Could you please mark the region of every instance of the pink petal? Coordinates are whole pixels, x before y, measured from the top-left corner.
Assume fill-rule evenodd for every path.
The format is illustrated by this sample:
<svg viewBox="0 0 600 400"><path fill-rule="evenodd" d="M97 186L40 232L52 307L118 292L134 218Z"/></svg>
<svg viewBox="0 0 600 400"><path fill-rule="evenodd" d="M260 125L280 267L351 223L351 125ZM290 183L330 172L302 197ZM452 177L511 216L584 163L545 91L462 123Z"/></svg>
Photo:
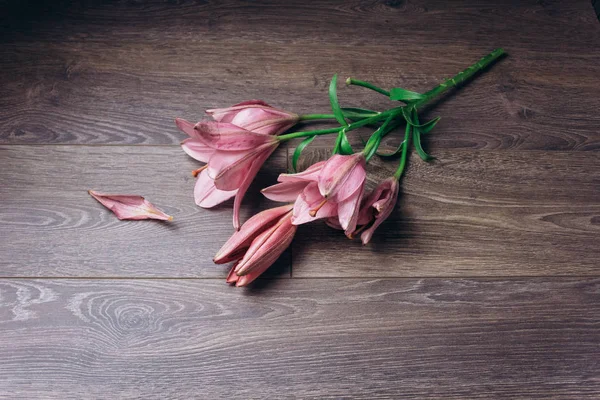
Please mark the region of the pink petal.
<svg viewBox="0 0 600 400"><path fill-rule="evenodd" d="M265 151L257 157L246 172L246 175L244 180L240 186L238 192L234 201L233 214L233 223L234 229L239 230L240 226L239 217L239 213L244 195L260 169L266 160L274 150L274 148L269 151Z"/></svg>
<svg viewBox="0 0 600 400"><path fill-rule="evenodd" d="M259 265L252 270L244 276L238 276L234 273L237 278L235 287L242 287L246 286L255 280L267 270L276 260L276 258L271 264L264 262Z"/></svg>
<svg viewBox="0 0 600 400"><path fill-rule="evenodd" d="M249 107L272 107L263 101L259 100L249 100L235 105L231 107L215 109L206 110L206 114L210 115L215 120L219 122L231 122L239 110L245 109Z"/></svg>
<svg viewBox="0 0 600 400"><path fill-rule="evenodd" d="M246 130L238 126L228 123L224 123L212 121L201 121L195 125L194 129L198 133L199 139L209 146L217 150L234 151L247 150L251 150L267 143L273 144L278 143L277 139L271 136L264 135Z"/></svg>
<svg viewBox="0 0 600 400"><path fill-rule="evenodd" d="M166 214L158 209L152 204L139 195L123 195L101 194L95 191L89 190L88 193L103 205L110 210L121 220L139 220L146 219L171 220L174 218Z"/></svg>
<svg viewBox="0 0 600 400"><path fill-rule="evenodd" d="M295 116L291 117L286 115L284 116L277 116L271 117L245 124L244 128L255 132L267 135L276 135L281 133L287 130L298 122L299 117Z"/></svg>
<svg viewBox="0 0 600 400"><path fill-rule="evenodd" d="M253 162L252 157L257 153L254 151L223 151L215 150L208 162L208 173L211 178L214 179L223 171L224 171L232 165L241 162ZM225 182L224 185L232 190L231 188L239 187L241 179L235 183L229 182Z"/></svg>
<svg viewBox="0 0 600 400"><path fill-rule="evenodd" d="M203 143L196 139L189 138L184 140L181 144L182 148L186 154L195 159L202 162L208 162L208 161L215 151L215 150L207 146Z"/></svg>
<svg viewBox="0 0 600 400"><path fill-rule="evenodd" d="M340 186L338 191L335 197L338 201L342 201L355 194L356 191L364 186L364 184L366 177L366 172L364 158L361 165L361 162L355 167L349 175L344 184Z"/></svg>
<svg viewBox="0 0 600 400"><path fill-rule="evenodd" d="M318 219L325 218L337 215L337 203L328 201L323 204L324 198L321 196L316 182L311 182L297 198L295 202L294 207L292 222L294 225L298 225L313 221ZM314 216L311 215L311 210L320 205L320 208Z"/></svg>
<svg viewBox="0 0 600 400"><path fill-rule="evenodd" d="M363 244L367 244L371 240L372 236L376 229L380 226L382 222L386 220L392 212L396 204L399 191L399 185L398 181L394 178L390 178L390 186L389 190L386 194L386 197L380 201L379 211L376 215L372 226L365 230L361 235L361 240Z"/></svg>
<svg viewBox="0 0 600 400"><path fill-rule="evenodd" d="M236 268L238 264L237 262L230 270L227 277L226 278L226 283L235 283L237 282L239 278L235 271Z"/></svg>
<svg viewBox="0 0 600 400"><path fill-rule="evenodd" d="M248 130L255 131L249 127L254 123L260 122L266 119L273 119L272 115L263 109L256 107L251 108L246 108L238 111L234 117L231 121L232 124L242 127Z"/></svg>
<svg viewBox="0 0 600 400"><path fill-rule="evenodd" d="M374 218L373 205L380 197L385 187L380 184L372 191L370 193L367 197L363 199L359 213L357 224L360 225L364 225L370 222Z"/></svg>
<svg viewBox="0 0 600 400"><path fill-rule="evenodd" d="M278 144L277 142L273 144L267 144L249 152L229 165L222 167L214 177L215 185L222 190L232 190L240 187L256 163L256 160L261 159L260 163L256 167L257 172L270 155L276 148ZM209 175L211 172L211 166L214 156L209 162ZM255 178L253 175L251 179Z"/></svg>
<svg viewBox="0 0 600 400"><path fill-rule="evenodd" d="M338 201L344 200L355 192L363 183L366 177L365 164L365 159L361 152L356 154L347 156L343 155L334 155L327 161L321 170L318 179L320 192L325 197L329 197Z"/></svg>
<svg viewBox="0 0 600 400"><path fill-rule="evenodd" d="M254 100L245 102L227 108L207 110L207 114L211 115L215 121L233 124L250 131L266 135L276 135L286 130L297 122L300 117L296 114L274 108L261 101Z"/></svg>
<svg viewBox="0 0 600 400"><path fill-rule="evenodd" d="M236 269L236 273L240 276L245 275L255 269L262 270L273 264L290 244L296 232L297 228L291 221L289 217L283 217L276 225L264 232L254 239L244 257L240 262Z"/></svg>
<svg viewBox="0 0 600 400"><path fill-rule="evenodd" d="M239 231L235 232L222 247L217 253L213 259L216 264L220 264L232 261L243 257L244 251L249 247L251 242L261 233L272 226L278 220L284 215L292 210L292 204L287 205L265 210L255 215L245 222Z"/></svg>
<svg viewBox="0 0 600 400"><path fill-rule="evenodd" d="M268 187L261 190L261 193L267 198L274 201L283 202L291 202L295 201L298 196L304 189L308 184L308 182L298 181L300 182L285 182L276 184Z"/></svg>
<svg viewBox="0 0 600 400"><path fill-rule="evenodd" d="M180 118L175 118L175 122L178 128L185 133L191 138L198 139L199 137L198 133L196 132L194 128L195 124L192 123Z"/></svg>
<svg viewBox="0 0 600 400"><path fill-rule="evenodd" d="M204 208L211 208L233 197L237 194L238 190L227 191L221 190L215 187L214 182L209 176L206 169L198 175L194 190L194 198L197 205Z"/></svg>
<svg viewBox="0 0 600 400"><path fill-rule="evenodd" d="M362 198L364 186L363 186L351 196L344 200L338 203L338 213L339 221L341 226L345 231L346 235L349 236L356 228L360 207L360 203Z"/></svg>
<svg viewBox="0 0 600 400"><path fill-rule="evenodd" d="M312 165L305 170L301 172L293 174L280 174L278 178L278 182L304 182L317 181L320 172L322 168L326 161L321 161Z"/></svg>

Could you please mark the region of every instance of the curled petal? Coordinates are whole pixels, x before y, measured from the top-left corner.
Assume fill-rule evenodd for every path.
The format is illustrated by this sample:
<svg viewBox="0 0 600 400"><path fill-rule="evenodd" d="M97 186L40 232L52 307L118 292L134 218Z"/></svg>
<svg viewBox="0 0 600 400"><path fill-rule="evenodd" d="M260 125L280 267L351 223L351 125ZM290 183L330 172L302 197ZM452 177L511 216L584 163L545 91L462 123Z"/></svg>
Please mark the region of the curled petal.
<svg viewBox="0 0 600 400"><path fill-rule="evenodd" d="M175 121L177 127L182 131L192 138L195 139L199 139L199 134L195 131L194 127L196 125L192 123L185 120L181 118L176 118Z"/></svg>
<svg viewBox="0 0 600 400"><path fill-rule="evenodd" d="M366 177L365 160L361 152L350 156L338 155L334 155L328 160L320 171L318 180L319 184L319 190L324 197L332 198L336 201L340 201L344 200L353 194L363 184Z"/></svg>
<svg viewBox="0 0 600 400"><path fill-rule="evenodd" d="M247 190L257 174L261 167L269 156L273 152L274 148L269 151L264 151L260 154L258 156L250 166L246 173L244 180L239 187L238 192L234 201L233 214L233 223L234 229L238 230L240 229L239 214L240 209L243 198Z"/></svg>
<svg viewBox="0 0 600 400"><path fill-rule="evenodd" d="M258 107L250 107L239 110L231 121L232 124L242 127L248 130L256 131L250 127L255 123L274 118L269 112L262 108Z"/></svg>
<svg viewBox="0 0 600 400"><path fill-rule="evenodd" d="M368 196L365 197L362 202L357 223L359 225L363 225L367 224L372 221L374 217L374 213L373 204L380 199L383 192L388 185L380 184L371 191Z"/></svg>
<svg viewBox="0 0 600 400"><path fill-rule="evenodd" d="M285 182L276 184L268 187L261 190L261 193L267 198L274 201L283 202L292 202L296 200L296 199L308 184L308 182L299 181L297 182Z"/></svg>
<svg viewBox="0 0 600 400"><path fill-rule="evenodd" d="M253 161L252 157L257 153L253 151L220 151L218 150L213 153L208 162L207 171L212 180L214 179L220 174L238 162L245 162L249 164L242 166L246 167ZM230 190L238 187L243 177L241 177L235 182L225 182L224 185Z"/></svg>
<svg viewBox="0 0 600 400"><path fill-rule="evenodd" d="M237 274L235 272L235 268L237 267L238 263L235 263L233 267L230 270L227 277L226 278L226 283L231 283L235 284L238 280L239 278Z"/></svg>
<svg viewBox="0 0 600 400"><path fill-rule="evenodd" d="M256 172L276 148L278 143L274 144L268 144L260 147L247 153L241 157L227 165L223 165L216 175L211 174L215 172L211 167L218 155L214 155L209 162L208 172L215 181L215 185L220 189L225 190L232 190L240 187L253 168L257 167ZM256 160L260 159L261 160L256 166Z"/></svg>
<svg viewBox="0 0 600 400"><path fill-rule="evenodd" d="M361 186L353 195L342 201L338 203L338 213L339 221L341 226L344 230L346 235L349 236L353 233L356 228L360 207L364 186Z"/></svg>
<svg viewBox="0 0 600 400"><path fill-rule="evenodd" d="M272 107L263 101L259 100L250 100L243 102L239 103L231 107L215 109L211 109L204 111L209 115L216 121L221 122L226 122L231 123L233 119L239 111L252 107L258 108L265 107Z"/></svg>
<svg viewBox="0 0 600 400"><path fill-rule="evenodd" d="M181 144L182 148L186 154L195 159L202 162L208 162L215 150L209 147L203 143L196 139L189 138L184 140Z"/></svg>
<svg viewBox="0 0 600 400"><path fill-rule="evenodd" d="M276 116L253 122L245 125L245 128L251 131L267 135L276 135L281 133L287 130L297 123L299 118L297 115L291 116L286 115L284 116Z"/></svg>
<svg viewBox="0 0 600 400"><path fill-rule="evenodd" d="M104 206L110 210L121 220L140 220L144 219L171 220L174 218L166 214L157 208L141 196L135 195L124 195L118 194L114 195L110 194L101 194L90 189L88 193Z"/></svg>
<svg viewBox="0 0 600 400"><path fill-rule="evenodd" d="M199 139L203 141L206 145L217 150L231 151L250 150L254 149L266 143L278 143L277 139L274 137L253 132L232 124L212 121L202 121L196 124L194 128L198 135Z"/></svg>
<svg viewBox="0 0 600 400"><path fill-rule="evenodd" d="M306 182L317 181L320 172L322 168L326 161L321 161L312 165L305 170L301 172L293 174L280 174L278 178L278 182Z"/></svg>
<svg viewBox="0 0 600 400"><path fill-rule="evenodd" d="M294 225L298 225L313 221L318 219L331 217L337 215L337 203L328 201L320 195L317 184L316 182L311 182L297 198L294 204L294 208L292 222ZM317 209L316 213L313 212Z"/></svg>
<svg viewBox="0 0 600 400"><path fill-rule="evenodd" d="M203 208L211 208L233 197L237 194L238 190L227 191L221 190L215 187L214 182L209 176L206 170L202 170L197 179L194 190L194 198L197 205Z"/></svg>
<svg viewBox="0 0 600 400"><path fill-rule="evenodd" d="M231 107L227 108L209 110L205 111L217 121L231 123L247 130L266 135L276 135L288 129L298 121L299 115L272 107L262 101L254 100L241 103Z"/></svg>
<svg viewBox="0 0 600 400"><path fill-rule="evenodd" d="M361 241L366 245L371 239L373 234L382 222L386 220L393 210L396 204L399 191L399 186L398 182L395 178L390 178L381 185L385 187L382 192L381 199L375 202L373 206L377 211L372 225L361 234Z"/></svg>
<svg viewBox="0 0 600 400"><path fill-rule="evenodd" d="M249 247L251 242L261 233L271 227L284 215L292 210L293 204L286 205L266 210L257 214L252 217L242 225L241 229L233 234L217 253L213 259L216 264L226 263L243 257L244 251Z"/></svg>

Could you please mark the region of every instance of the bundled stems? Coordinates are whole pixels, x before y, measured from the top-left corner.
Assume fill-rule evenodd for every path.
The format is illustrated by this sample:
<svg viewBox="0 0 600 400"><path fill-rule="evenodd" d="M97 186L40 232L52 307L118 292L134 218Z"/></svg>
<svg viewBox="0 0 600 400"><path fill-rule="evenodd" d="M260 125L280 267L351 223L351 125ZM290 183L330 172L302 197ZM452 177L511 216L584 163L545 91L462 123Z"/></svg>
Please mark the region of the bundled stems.
<svg viewBox="0 0 600 400"><path fill-rule="evenodd" d="M397 180L399 180L404 172L407 164L408 153L408 149L410 145L411 133L411 129L412 129L411 125L407 123L405 130L405 135L402 150L401 158L400 163L398 167L393 176Z"/></svg>
<svg viewBox="0 0 600 400"><path fill-rule="evenodd" d="M401 107L395 107L357 120L346 126L319 130L294 132L278 136L278 140L283 142L291 139L336 133L351 131L364 126L378 123L385 121L373 134L376 138L368 141L372 144L365 148L364 152L370 159L375 152L381 141L381 137L388 133L390 128L396 126L390 122L402 116L406 119L406 111L409 115L413 112L417 113L418 109L426 105L452 88L461 85L480 71L486 68L496 60L505 54L504 49L498 48L469 67L425 93L419 99L403 101L407 104ZM365 87L389 97L390 92L368 82L348 77L345 84ZM409 141L412 121L407 121L407 125L401 163L396 174L399 178L402 174L405 167ZM300 116L300 121L304 121L336 118L334 114L307 114ZM346 117L353 113L344 113Z"/></svg>
<svg viewBox="0 0 600 400"><path fill-rule="evenodd" d="M500 47L481 59L476 63L455 75L454 77L447 80L424 94L424 98L412 104L415 108L422 107L451 88L462 84L478 72L488 67L492 63L505 54L505 51Z"/></svg>

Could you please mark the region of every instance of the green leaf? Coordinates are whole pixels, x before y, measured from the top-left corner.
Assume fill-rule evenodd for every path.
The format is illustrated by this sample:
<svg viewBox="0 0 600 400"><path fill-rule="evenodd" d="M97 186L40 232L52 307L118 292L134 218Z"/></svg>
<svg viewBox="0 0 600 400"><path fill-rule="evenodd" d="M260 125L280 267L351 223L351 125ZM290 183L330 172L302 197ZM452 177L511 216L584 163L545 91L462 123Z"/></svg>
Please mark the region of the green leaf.
<svg viewBox="0 0 600 400"><path fill-rule="evenodd" d="M413 134L413 140L415 148L419 156L425 161L430 161L434 159L434 157L432 157L425 152L422 147L420 133L418 129L414 129Z"/></svg>
<svg viewBox="0 0 600 400"><path fill-rule="evenodd" d="M340 154L345 155L350 155L354 153L354 152L348 140L346 133L343 130L340 135L341 136L340 147Z"/></svg>
<svg viewBox="0 0 600 400"><path fill-rule="evenodd" d="M391 123L395 117L393 114L388 117L382 125L372 134L365 146L365 158L367 162L375 155L383 137L392 129L394 129L394 124Z"/></svg>
<svg viewBox="0 0 600 400"><path fill-rule="evenodd" d="M379 112L371 110L361 108L347 107L341 108L341 109L345 117L353 121L362 119L374 116L379 114Z"/></svg>
<svg viewBox="0 0 600 400"><path fill-rule="evenodd" d="M371 135L365 146L365 151L367 151L366 155L365 153L365 158L367 161L370 160L375 153L381 141L381 135L378 130L375 133Z"/></svg>
<svg viewBox="0 0 600 400"><path fill-rule="evenodd" d="M398 101L409 102L424 99L425 95L415 92L411 91L401 88L392 88L390 91L390 99Z"/></svg>
<svg viewBox="0 0 600 400"><path fill-rule="evenodd" d="M410 107L403 107L402 110L402 114L407 123L413 126L417 123L416 122L413 116L413 114L414 108Z"/></svg>
<svg viewBox="0 0 600 400"><path fill-rule="evenodd" d="M375 153L379 156L384 157L392 157L397 155L400 154L404 145L405 141L402 141L395 150L389 153L377 152Z"/></svg>
<svg viewBox="0 0 600 400"><path fill-rule="evenodd" d="M332 79L329 88L329 98L333 113L337 121L343 126L348 126L348 124L344 117L344 115L339 103L337 95L337 74L335 74Z"/></svg>
<svg viewBox="0 0 600 400"><path fill-rule="evenodd" d="M346 134L344 130L341 130L337 137L335 145L332 153L335 154L350 155L354 153L354 152L349 142Z"/></svg>
<svg viewBox="0 0 600 400"><path fill-rule="evenodd" d="M442 117L437 117L423 124L419 124L418 116L416 115L416 111L413 107L408 111L406 111L406 107L402 109L403 116L408 124L418 129L422 133L429 133L439 121Z"/></svg>
<svg viewBox="0 0 600 400"><path fill-rule="evenodd" d="M297 168L297 162L302 152L316 137L316 136L317 135L308 137L301 142L296 148L293 154L292 161L292 168L294 173L296 172Z"/></svg>
<svg viewBox="0 0 600 400"><path fill-rule="evenodd" d="M439 121L442 117L437 117L419 126L418 127L419 131L424 134L426 134L430 132L435 126Z"/></svg>

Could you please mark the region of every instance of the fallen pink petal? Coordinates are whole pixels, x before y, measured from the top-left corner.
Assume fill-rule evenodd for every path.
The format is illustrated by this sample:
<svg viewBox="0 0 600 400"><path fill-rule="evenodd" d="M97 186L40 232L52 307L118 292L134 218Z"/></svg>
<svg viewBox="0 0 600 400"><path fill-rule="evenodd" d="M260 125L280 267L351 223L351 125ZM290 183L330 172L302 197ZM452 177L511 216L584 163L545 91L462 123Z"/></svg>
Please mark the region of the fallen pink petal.
<svg viewBox="0 0 600 400"><path fill-rule="evenodd" d="M87 192L104 206L110 210L121 220L133 220L154 219L158 220L171 221L173 217L164 213L149 202L144 197L137 195L103 194L90 190Z"/></svg>

